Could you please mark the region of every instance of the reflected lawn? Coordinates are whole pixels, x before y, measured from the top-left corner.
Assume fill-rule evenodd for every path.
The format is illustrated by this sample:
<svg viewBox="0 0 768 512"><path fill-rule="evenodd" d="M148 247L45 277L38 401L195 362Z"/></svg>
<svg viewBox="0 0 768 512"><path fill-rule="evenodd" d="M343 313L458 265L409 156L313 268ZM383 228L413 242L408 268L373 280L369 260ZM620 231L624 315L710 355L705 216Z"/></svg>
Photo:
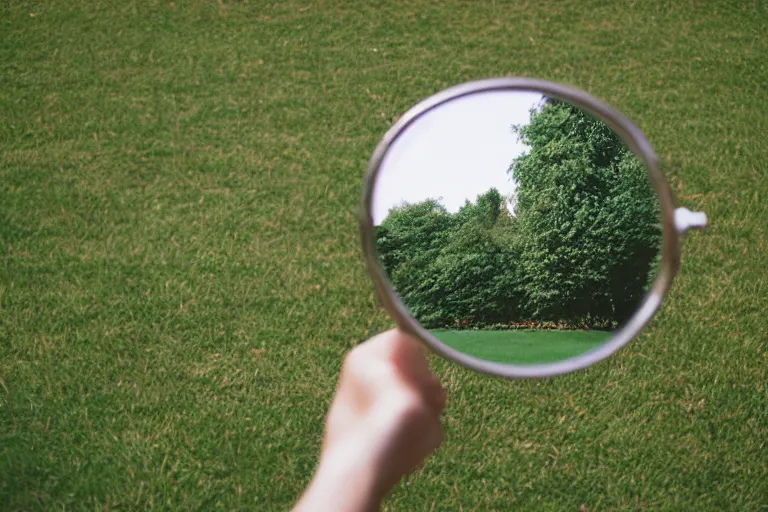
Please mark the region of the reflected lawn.
<svg viewBox="0 0 768 512"><path fill-rule="evenodd" d="M606 342L612 333L608 331L556 330L503 330L499 331L465 330L436 330L431 331L436 337L454 349L481 359L498 362L521 364L532 364L559 361L584 353Z"/></svg>

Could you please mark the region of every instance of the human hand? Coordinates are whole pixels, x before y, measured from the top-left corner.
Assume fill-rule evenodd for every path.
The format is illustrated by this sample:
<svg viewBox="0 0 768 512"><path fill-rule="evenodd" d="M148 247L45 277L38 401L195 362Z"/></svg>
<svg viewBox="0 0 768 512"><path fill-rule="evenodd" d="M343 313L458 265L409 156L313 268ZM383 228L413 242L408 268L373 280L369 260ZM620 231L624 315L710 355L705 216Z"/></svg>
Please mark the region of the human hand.
<svg viewBox="0 0 768 512"><path fill-rule="evenodd" d="M438 447L442 440L442 429L439 418L445 405L445 392L428 367L425 351L419 343L396 329L376 336L355 348L345 358L336 394L327 417L321 458L318 470L311 484L294 510L322 510L345 511L377 510L381 500L404 475L412 470Z"/></svg>

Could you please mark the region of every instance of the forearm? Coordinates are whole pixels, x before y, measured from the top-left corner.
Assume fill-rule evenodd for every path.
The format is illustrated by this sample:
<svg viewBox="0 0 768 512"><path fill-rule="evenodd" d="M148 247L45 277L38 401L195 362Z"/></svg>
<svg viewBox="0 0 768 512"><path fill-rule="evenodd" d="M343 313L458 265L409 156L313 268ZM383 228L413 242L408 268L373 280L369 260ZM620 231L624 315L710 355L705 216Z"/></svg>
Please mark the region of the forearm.
<svg viewBox="0 0 768 512"><path fill-rule="evenodd" d="M349 456L337 458L331 457L324 457L311 483L292 512L375 512L380 510L381 497L379 492L375 487L374 473L371 468L363 465L354 464L353 453Z"/></svg>

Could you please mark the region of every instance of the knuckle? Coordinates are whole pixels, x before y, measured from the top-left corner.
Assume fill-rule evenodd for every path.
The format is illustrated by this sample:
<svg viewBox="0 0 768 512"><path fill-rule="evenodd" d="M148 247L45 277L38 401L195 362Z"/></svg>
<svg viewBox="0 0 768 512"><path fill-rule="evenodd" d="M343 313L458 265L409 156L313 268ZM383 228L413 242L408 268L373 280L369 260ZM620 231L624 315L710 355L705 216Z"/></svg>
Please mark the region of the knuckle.
<svg viewBox="0 0 768 512"><path fill-rule="evenodd" d="M361 345L348 352L344 358L343 365L343 369L347 371L362 367L365 363L366 357L365 353Z"/></svg>
<svg viewBox="0 0 768 512"><path fill-rule="evenodd" d="M410 396L402 400L399 407L398 414L403 422L408 425L419 426L428 422L431 418L430 409L422 398L417 395L410 395Z"/></svg>
<svg viewBox="0 0 768 512"><path fill-rule="evenodd" d="M342 375L359 382L370 382L386 378L387 374L387 367L374 357L362 347L356 347L345 356L342 368Z"/></svg>

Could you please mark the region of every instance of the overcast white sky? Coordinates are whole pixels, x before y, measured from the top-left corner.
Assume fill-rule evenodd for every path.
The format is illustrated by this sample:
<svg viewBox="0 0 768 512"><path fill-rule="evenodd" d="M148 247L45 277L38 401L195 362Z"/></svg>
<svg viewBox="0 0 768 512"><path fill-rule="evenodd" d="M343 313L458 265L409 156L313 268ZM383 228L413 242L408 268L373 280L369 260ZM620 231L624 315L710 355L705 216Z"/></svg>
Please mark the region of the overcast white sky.
<svg viewBox="0 0 768 512"><path fill-rule="evenodd" d="M515 189L507 171L514 158L528 149L526 145L520 144L512 130L512 125L529 123L529 110L542 100L541 93L506 91L496 91L469 96L451 101L424 115L411 125L391 146L382 164L374 192L372 208L374 224L378 225L385 219L390 209L403 203L415 203L430 198L438 199L449 211L454 212L468 200L474 202L477 196L495 186L505 197Z"/></svg>

